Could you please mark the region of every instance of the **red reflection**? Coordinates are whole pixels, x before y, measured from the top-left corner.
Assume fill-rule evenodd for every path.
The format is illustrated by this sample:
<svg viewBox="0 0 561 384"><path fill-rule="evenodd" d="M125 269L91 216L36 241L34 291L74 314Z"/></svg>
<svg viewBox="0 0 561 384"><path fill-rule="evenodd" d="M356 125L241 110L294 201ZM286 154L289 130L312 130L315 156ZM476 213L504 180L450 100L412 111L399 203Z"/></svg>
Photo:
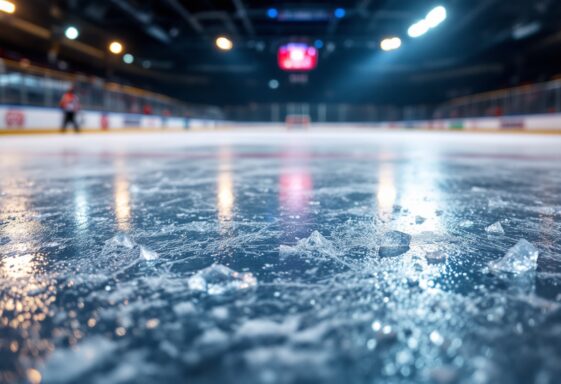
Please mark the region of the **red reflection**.
<svg viewBox="0 0 561 384"><path fill-rule="evenodd" d="M284 210L290 215L303 217L308 213L310 200L312 195L313 185L311 174L306 170L300 169L291 169L282 172L279 182L279 197L282 209Z"/></svg>

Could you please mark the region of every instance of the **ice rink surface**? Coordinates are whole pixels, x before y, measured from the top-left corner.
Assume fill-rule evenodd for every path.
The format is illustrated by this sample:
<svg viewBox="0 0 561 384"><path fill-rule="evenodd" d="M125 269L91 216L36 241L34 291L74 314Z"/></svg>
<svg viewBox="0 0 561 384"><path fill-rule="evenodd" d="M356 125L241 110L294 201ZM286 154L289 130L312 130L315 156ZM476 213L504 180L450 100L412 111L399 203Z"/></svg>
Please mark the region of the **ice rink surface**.
<svg viewBox="0 0 561 384"><path fill-rule="evenodd" d="M0 382L27 383L374 383L560 383L561 367L561 136L361 131L350 129L320 132L237 132L0 137Z"/></svg>

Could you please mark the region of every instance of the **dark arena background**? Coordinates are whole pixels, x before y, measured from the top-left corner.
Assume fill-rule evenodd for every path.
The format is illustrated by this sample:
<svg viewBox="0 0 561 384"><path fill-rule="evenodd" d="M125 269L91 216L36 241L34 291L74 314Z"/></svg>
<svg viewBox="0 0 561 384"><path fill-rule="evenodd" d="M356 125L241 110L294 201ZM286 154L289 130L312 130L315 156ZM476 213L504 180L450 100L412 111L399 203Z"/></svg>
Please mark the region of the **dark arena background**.
<svg viewBox="0 0 561 384"><path fill-rule="evenodd" d="M154 383L335 384L561 384L561 1L555 0L349 0L343 1L171 0L0 0L0 384L149 384Z"/></svg>

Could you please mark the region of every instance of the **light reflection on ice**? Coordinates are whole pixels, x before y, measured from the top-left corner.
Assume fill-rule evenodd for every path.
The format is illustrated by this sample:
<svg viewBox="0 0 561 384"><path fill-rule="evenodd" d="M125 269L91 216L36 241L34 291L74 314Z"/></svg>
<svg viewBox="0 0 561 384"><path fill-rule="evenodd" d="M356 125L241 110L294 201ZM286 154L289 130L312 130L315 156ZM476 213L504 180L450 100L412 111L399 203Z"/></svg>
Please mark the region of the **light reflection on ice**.
<svg viewBox="0 0 561 384"><path fill-rule="evenodd" d="M129 188L129 184L128 180L124 174L118 173L115 178L114 185L115 190L114 195L115 213L117 224L118 229L122 231L126 231L130 230L131 212L131 198Z"/></svg>

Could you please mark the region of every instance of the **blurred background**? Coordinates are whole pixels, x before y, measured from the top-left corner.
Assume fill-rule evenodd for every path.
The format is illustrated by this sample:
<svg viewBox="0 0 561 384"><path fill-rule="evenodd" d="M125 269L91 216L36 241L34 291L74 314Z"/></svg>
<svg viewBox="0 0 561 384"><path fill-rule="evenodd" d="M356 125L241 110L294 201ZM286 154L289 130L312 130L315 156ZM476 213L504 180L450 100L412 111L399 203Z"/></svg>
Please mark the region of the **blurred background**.
<svg viewBox="0 0 561 384"><path fill-rule="evenodd" d="M130 127L157 127L190 128L236 122L272 122L325 123L350 122L450 128L556 128L557 120L526 121L520 118L498 120L504 116L551 115L561 111L561 2L553 0L445 0L438 2L428 0L284 1L228 0L215 1L149 0L0 0L0 128L5 129L58 129L60 97L74 84L84 113L80 120L85 129L106 129ZM476 124L465 118L491 117L495 120ZM26 107L42 107L41 115Z"/></svg>

